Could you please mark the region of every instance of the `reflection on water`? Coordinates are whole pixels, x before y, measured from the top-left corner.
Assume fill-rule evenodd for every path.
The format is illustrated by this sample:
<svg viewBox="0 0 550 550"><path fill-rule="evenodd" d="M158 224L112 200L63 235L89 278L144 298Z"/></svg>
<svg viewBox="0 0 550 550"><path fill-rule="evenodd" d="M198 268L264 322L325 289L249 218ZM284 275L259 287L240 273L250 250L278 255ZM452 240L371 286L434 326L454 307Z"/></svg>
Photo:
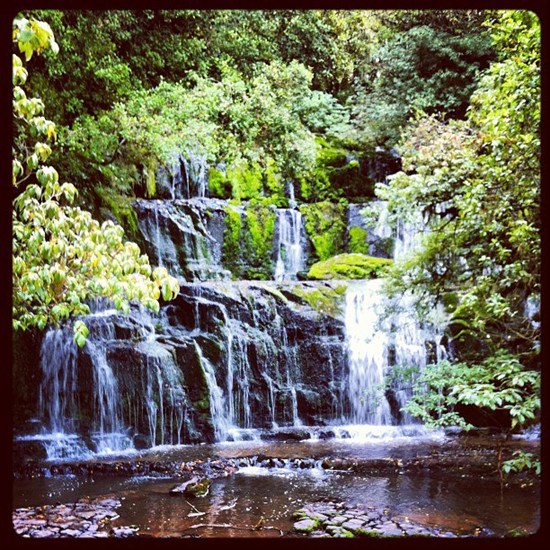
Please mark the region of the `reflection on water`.
<svg viewBox="0 0 550 550"><path fill-rule="evenodd" d="M114 495L121 498L123 505L117 510L120 515L115 524L140 526L140 533L148 533L156 537L169 537L192 535L225 537L280 536L292 532L292 513L306 503L324 499L358 505L388 508L393 514L425 525L468 535L482 529L485 534L503 535L511 530L520 528L529 533L537 532L540 519L540 496L538 488L513 486L501 488L497 480L438 473L394 473L387 475L366 475L343 471L329 471L319 468L299 469L247 467L232 476L213 480L208 497L192 498L169 494L169 490L182 480L158 476L122 477L99 476L95 479L73 476L42 478L14 481L13 506L18 507L60 502L73 502L84 496ZM396 457L409 458L440 450L439 443L426 444L386 443L379 445L355 445L349 442L319 441L314 444L301 442L291 443L242 442L222 445L184 446L150 455L150 459L189 460L219 456L248 456L252 453L281 457L359 456L363 458Z"/></svg>
<svg viewBox="0 0 550 550"><path fill-rule="evenodd" d="M532 488L506 488L501 492L498 482L481 479L459 478L445 478L432 475L393 474L388 476L373 476L355 475L349 472L329 472L318 469L302 470L269 470L265 468L249 467L231 477L214 480L208 497L190 499L180 496L168 495L169 490L180 480L146 476L124 479L101 478L95 481L71 477L19 481L15 483L14 506L74 501L81 497L113 494L123 498L123 505L118 511L121 517L115 523L122 525L138 525L141 531L161 538L193 534L204 536L279 536L292 528L292 512L308 502L326 499L343 501L358 505L387 507L396 515L407 516L413 521L463 534L473 534L476 529L484 528L500 536L515 528L522 528L529 532L536 532L539 521L538 492ZM252 530L262 520L262 532Z"/></svg>

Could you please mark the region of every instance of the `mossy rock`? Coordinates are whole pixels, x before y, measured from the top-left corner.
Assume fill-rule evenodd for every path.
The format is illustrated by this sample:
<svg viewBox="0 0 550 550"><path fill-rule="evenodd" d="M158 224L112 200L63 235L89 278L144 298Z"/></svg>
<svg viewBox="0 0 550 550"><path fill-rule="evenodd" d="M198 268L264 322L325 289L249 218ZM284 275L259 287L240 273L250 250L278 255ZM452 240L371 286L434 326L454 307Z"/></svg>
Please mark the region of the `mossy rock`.
<svg viewBox="0 0 550 550"><path fill-rule="evenodd" d="M297 285L292 289L292 293L300 297L319 313L333 317L337 317L342 314L343 310L345 293L347 286L345 283L334 288L327 286L319 286L315 288L311 288L301 285Z"/></svg>
<svg viewBox="0 0 550 550"><path fill-rule="evenodd" d="M211 167L208 172L208 178L209 182L208 187L210 195L217 198L224 199L230 199L232 195L232 186L226 175L219 169L215 167Z"/></svg>
<svg viewBox="0 0 550 550"><path fill-rule="evenodd" d="M364 254L353 253L349 254L341 254L323 261L318 262L312 265L308 274L308 278L318 280L343 279L369 279L383 276L387 269L393 262L393 260L368 256Z"/></svg>
<svg viewBox="0 0 550 550"><path fill-rule="evenodd" d="M349 252L352 253L368 254L369 250L369 246L367 240L367 231L360 227L355 226L349 228L349 240L348 244Z"/></svg>
<svg viewBox="0 0 550 550"><path fill-rule="evenodd" d="M208 495L209 491L212 482L209 478L204 478L194 483L189 484L185 489L184 494L188 496L199 497L204 497Z"/></svg>

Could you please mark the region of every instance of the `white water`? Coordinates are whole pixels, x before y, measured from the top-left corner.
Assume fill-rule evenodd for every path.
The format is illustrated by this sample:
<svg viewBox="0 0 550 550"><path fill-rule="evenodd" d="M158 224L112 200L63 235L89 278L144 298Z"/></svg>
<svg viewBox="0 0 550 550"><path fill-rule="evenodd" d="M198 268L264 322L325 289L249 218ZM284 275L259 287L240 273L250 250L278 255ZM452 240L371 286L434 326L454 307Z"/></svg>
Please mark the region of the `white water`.
<svg viewBox="0 0 550 550"><path fill-rule="evenodd" d="M183 157L183 163L185 168L186 180L186 189L187 193L186 198L205 198L208 190L208 166L205 156L190 154L188 159Z"/></svg>
<svg viewBox="0 0 550 550"><path fill-rule="evenodd" d="M303 221L302 216L299 210L291 209L277 209L277 224L278 228L277 247L277 254L274 277L276 281L295 279L298 272L304 270L305 260L302 242Z"/></svg>
<svg viewBox="0 0 550 550"><path fill-rule="evenodd" d="M196 352L201 362L209 390L209 400L210 414L215 434L216 441L225 441L229 428L226 412L225 401L222 388L218 385L215 374L215 368L212 364L203 354L199 345L194 341Z"/></svg>
<svg viewBox="0 0 550 550"><path fill-rule="evenodd" d="M414 374L410 374L407 380L391 383L389 376L398 373L399 369L406 369L418 373L431 361L440 359L445 356L445 350L441 343L446 320L441 309L436 308L430 323L419 321L414 308L414 294L407 293L390 301L383 291L384 282L381 278L351 283L346 291L345 326L349 365L348 390L350 405L350 421L357 424L387 425L414 421L401 410L410 398ZM410 254L418 245L423 231L427 230L421 219L414 222L399 222L396 231L393 258L397 262ZM377 228L379 235L386 236L385 222L387 210L382 203L381 214ZM393 412L389 399L394 399Z"/></svg>

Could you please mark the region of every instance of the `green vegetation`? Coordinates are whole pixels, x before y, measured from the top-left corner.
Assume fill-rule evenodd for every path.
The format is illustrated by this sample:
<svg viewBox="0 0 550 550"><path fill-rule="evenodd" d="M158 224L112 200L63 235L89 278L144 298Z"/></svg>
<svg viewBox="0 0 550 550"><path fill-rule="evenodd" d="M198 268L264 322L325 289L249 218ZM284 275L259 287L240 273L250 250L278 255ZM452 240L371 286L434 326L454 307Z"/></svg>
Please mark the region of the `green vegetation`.
<svg viewBox="0 0 550 550"><path fill-rule="evenodd" d="M349 239L348 248L351 253L368 254L369 248L367 241L367 231L360 227L350 227L348 232L349 234Z"/></svg>
<svg viewBox="0 0 550 550"><path fill-rule="evenodd" d="M366 279L380 277L384 275L389 267L393 262L393 260L368 256L364 254L354 253L337 255L326 260L318 262L312 265L307 276L312 279L330 280L331 279Z"/></svg>
<svg viewBox="0 0 550 550"><path fill-rule="evenodd" d="M335 287L329 286L321 286L319 285L314 288L306 285L297 285L292 288L292 292L303 299L314 309L321 314L336 317L342 315L343 311L345 292L347 288L347 284L339 284Z"/></svg>
<svg viewBox="0 0 550 550"><path fill-rule="evenodd" d="M245 221L245 227L246 229L243 250L248 266L244 273L244 277L250 279L270 279L273 266L271 255L276 216L275 210L263 204L250 204L245 209L246 214Z"/></svg>
<svg viewBox="0 0 550 550"><path fill-rule="evenodd" d="M13 329L24 330L34 326L43 329L49 324L57 324L74 316L89 313L88 299L97 296L110 297L117 309L128 310L130 300L137 299L149 308L158 311L160 295L167 301L179 292L179 284L162 268L151 269L146 256L141 254L137 244L123 241L123 229L110 221L99 224L88 212L69 205L77 194L76 187L69 183L60 184L58 172L52 167L44 164L52 152L51 146L56 136L55 124L42 116L44 105L40 98L28 98L23 88L27 79L28 73L19 55L13 54L13 96L15 132L14 143L13 176L14 195L13 206ZM49 49L57 53L58 47L49 26L43 22L19 18L14 20L14 42L28 63L34 54ZM89 330L82 321L78 320L73 324L75 341L80 346L84 345Z"/></svg>
<svg viewBox="0 0 550 550"><path fill-rule="evenodd" d="M269 205L250 203L243 207L234 207L229 205L225 208L226 214L223 248L223 263L231 272L235 279L243 278L247 279L264 280L271 278L273 266L272 256L272 247L276 217L276 213Z"/></svg>
<svg viewBox="0 0 550 550"><path fill-rule="evenodd" d="M395 145L398 128L404 127L407 117L420 108L430 113L445 112L447 116L462 116L479 71L494 55L489 35L480 24L491 12L476 11L262 10L157 10L127 11L37 10L32 16L48 22L59 37L62 55L37 61L29 82L32 91L40 92L59 127L59 145L51 160L60 172L78 185L80 205L93 205L94 214L104 218L106 204L97 195L95 186L114 187L121 195L154 197L155 191L154 173L158 165L169 164L174 155L205 154L212 170L221 162L228 168L210 173L212 197L244 199L262 198L285 207L283 183L294 180L298 199L309 202L373 197L373 181L360 169L361 158L372 156L375 144Z"/></svg>
<svg viewBox="0 0 550 550"><path fill-rule="evenodd" d="M406 172L399 174L387 185L377 186L377 196L388 201L394 216L404 218L422 213L430 219L431 231L425 236L422 249L406 261L395 266L391 282L393 293L414 287L421 297L418 305L428 312L440 297L448 297L455 361L451 364L443 363L426 370L422 378L430 389L425 401L420 396L413 405L415 414L439 422L460 422L459 406L467 404L508 413L511 429L526 426L538 419L540 372L540 324L538 316L527 315L528 300L536 305L540 298L540 26L535 13L523 11L507 11L496 14L489 22L498 58L482 76L472 97L466 120L445 122L434 116L421 116L407 129L400 147Z"/></svg>
<svg viewBox="0 0 550 550"><path fill-rule="evenodd" d="M462 118L467 109L470 96L474 89L480 70L487 68L495 53L495 48L483 22L491 12L482 11L428 10L411 10L391 11L381 10L380 17L382 26L378 32L379 40L372 53L371 61L362 77L355 80L354 91L348 98L354 127L359 138L369 144L392 146L399 141L401 129L415 112L442 113L448 118Z"/></svg>
<svg viewBox="0 0 550 550"><path fill-rule="evenodd" d="M337 254L345 251L347 232L347 202L343 198L340 202L334 203L327 201L311 204L302 205L300 209L303 215L306 231L310 240L313 244L314 256L320 260L325 260Z"/></svg>

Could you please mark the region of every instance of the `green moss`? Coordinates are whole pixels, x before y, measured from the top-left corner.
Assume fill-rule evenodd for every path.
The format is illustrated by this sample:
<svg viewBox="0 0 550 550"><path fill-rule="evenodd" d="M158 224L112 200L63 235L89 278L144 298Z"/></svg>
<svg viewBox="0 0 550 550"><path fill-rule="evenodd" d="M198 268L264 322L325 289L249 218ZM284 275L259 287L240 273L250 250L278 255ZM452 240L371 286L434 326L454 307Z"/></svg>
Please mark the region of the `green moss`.
<svg viewBox="0 0 550 550"><path fill-rule="evenodd" d="M210 408L210 400L208 395L206 395L200 400L195 401L192 403L194 408L201 412L208 412Z"/></svg>
<svg viewBox="0 0 550 550"><path fill-rule="evenodd" d="M145 181L146 186L145 193L146 191L146 196L150 198L155 197L156 193L156 173L158 166L158 161L154 160L150 160L143 170Z"/></svg>
<svg viewBox="0 0 550 550"><path fill-rule="evenodd" d="M284 184L282 180L281 174L277 172L275 164L272 159L268 159L264 174L264 192L269 199L271 203L279 207L284 207L288 206L288 199L285 194Z"/></svg>
<svg viewBox="0 0 550 550"><path fill-rule="evenodd" d="M244 278L254 280L270 280L273 266L272 255L272 244L276 218L276 214L273 208L261 203L253 203L246 205L243 217L239 211L228 205L225 209L226 213L224 239L222 250L222 260L225 267L230 270L235 279Z"/></svg>
<svg viewBox="0 0 550 550"><path fill-rule="evenodd" d="M276 214L273 208L262 204L250 204L245 209L246 214L245 221L246 230L245 237L245 250L247 262L250 267L249 270L250 278L259 279L265 279L270 278L273 266L272 255L272 244L276 218Z"/></svg>
<svg viewBox="0 0 550 550"><path fill-rule="evenodd" d="M343 284L336 287L320 286L313 288L302 285L296 285L292 290L293 293L302 298L314 309L320 313L328 316L335 317L342 316L344 304L344 296L348 285Z"/></svg>
<svg viewBox="0 0 550 550"><path fill-rule="evenodd" d="M334 200L343 197L354 199L361 196L365 201L374 197L374 181L362 167L362 161L371 158L374 154L373 150L366 151L359 150L357 144L344 142L334 138L328 140L318 136L315 140L317 150L315 167L307 173L303 174L299 180L301 196L302 200L309 202L317 202L325 200Z"/></svg>
<svg viewBox="0 0 550 550"><path fill-rule="evenodd" d="M96 192L101 201L101 208L111 213L112 215L123 228L125 232L126 239L135 242L140 246L142 242L142 236L139 230L137 215L133 207L134 198L123 195L108 187L97 187ZM101 217L108 217L104 215Z"/></svg>
<svg viewBox="0 0 550 550"><path fill-rule="evenodd" d="M340 254L329 259L312 265L308 274L309 279L368 279L383 276L389 265L393 264L393 260L373 257L362 254Z"/></svg>
<svg viewBox="0 0 550 550"><path fill-rule="evenodd" d="M328 201L304 205L300 209L304 217L305 228L314 250L314 256L320 260L325 260L337 254L344 252L347 238L347 201L342 201L335 203Z"/></svg>
<svg viewBox="0 0 550 550"><path fill-rule="evenodd" d="M226 199L231 198L232 191L232 187L231 183L223 172L217 168L211 167L208 172L208 187L210 195L217 198Z"/></svg>
<svg viewBox="0 0 550 550"><path fill-rule="evenodd" d="M286 304L288 304L288 299L277 289L270 286L265 285L267 286L262 285L261 288L265 291L269 293L279 300Z"/></svg>
<svg viewBox="0 0 550 550"><path fill-rule="evenodd" d="M348 248L350 253L368 254L369 250L369 247L366 241L367 237L367 231L360 227L351 227L349 230L349 239Z"/></svg>
<svg viewBox="0 0 550 550"><path fill-rule="evenodd" d="M224 208L226 213L225 222L224 239L222 249L222 259L224 267L230 270L235 279L241 278L242 272L242 265L240 256L243 224L241 213L229 205Z"/></svg>
<svg viewBox="0 0 550 550"><path fill-rule="evenodd" d="M346 160L348 156L348 151L342 148L335 142L329 142L325 139L317 135L315 141L318 148L317 163L325 167L329 167L338 168L342 167L346 164Z"/></svg>
<svg viewBox="0 0 550 550"><path fill-rule="evenodd" d="M256 163L249 164L245 162L227 169L227 179L231 186L231 196L236 199L241 200L247 200L261 197L263 185L262 182L262 168Z"/></svg>

